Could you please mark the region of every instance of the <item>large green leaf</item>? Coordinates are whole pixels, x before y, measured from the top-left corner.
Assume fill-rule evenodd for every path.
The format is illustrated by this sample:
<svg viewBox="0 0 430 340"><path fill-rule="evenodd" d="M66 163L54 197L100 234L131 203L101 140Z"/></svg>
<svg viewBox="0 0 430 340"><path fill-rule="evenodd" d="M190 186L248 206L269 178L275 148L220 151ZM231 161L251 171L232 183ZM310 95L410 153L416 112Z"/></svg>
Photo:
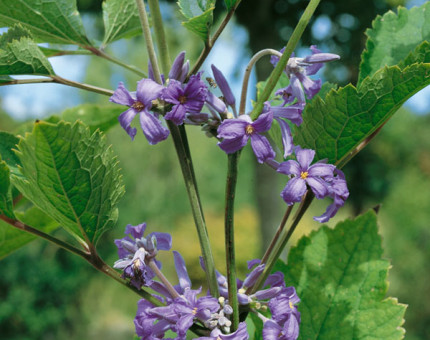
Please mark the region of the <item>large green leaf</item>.
<svg viewBox="0 0 430 340"><path fill-rule="evenodd" d="M118 117L124 110L123 108L117 105L111 105L83 104L75 107L69 108L62 112L61 117L63 120L72 123L79 119L81 121L90 128L91 132L93 132L97 129L100 129L102 131L106 131L117 124L118 124Z"/></svg>
<svg viewBox="0 0 430 340"><path fill-rule="evenodd" d="M33 40L29 31L21 26L18 25L11 28L7 32L0 36L0 75L15 75L26 74L49 75L55 74L48 60Z"/></svg>
<svg viewBox="0 0 430 340"><path fill-rule="evenodd" d="M79 13L76 6L76 0L0 0L0 26L11 26L20 23L28 28L37 39L43 42L66 44L77 44L83 46L91 45L85 33Z"/></svg>
<svg viewBox="0 0 430 340"><path fill-rule="evenodd" d="M373 75L378 70L386 66L396 65L420 44L425 40L430 41L430 1L419 7L415 7L409 10L405 8L399 7L397 15L390 11L383 15L376 18L373 23L373 28L366 31L368 38L366 44L366 50L363 52L359 78L359 84L363 81L365 77Z"/></svg>
<svg viewBox="0 0 430 340"><path fill-rule="evenodd" d="M0 220L0 260L16 250L36 239L38 237L13 227L10 225ZM33 207L26 210L25 213L16 213L19 220L26 224L46 233L49 233L58 228L58 223L51 219L44 213L35 207Z"/></svg>
<svg viewBox="0 0 430 340"><path fill-rule="evenodd" d="M407 99L430 83L430 63L419 63L401 69L397 66L387 67L378 71L371 77L364 80L358 89L351 85L329 92L324 99L317 98L307 105L303 114L304 120L303 124L296 129L295 144L305 148L311 148L316 150L316 160L328 158L329 162L341 166L354 154L357 147L368 137L386 122L399 108Z"/></svg>
<svg viewBox="0 0 430 340"><path fill-rule="evenodd" d="M376 215L371 211L353 220L347 220L338 224L334 230L325 226L300 240L297 246L291 249L288 259L289 266L278 264L276 269L284 272L287 285L294 285L301 300L299 307L301 318L299 339L334 340L332 339L353 340L367 339L390 340L402 339L405 331L401 327L406 306L399 304L395 298L385 298L388 286L387 276L390 263L382 258L383 250L381 244L381 239L377 231Z"/></svg>
<svg viewBox="0 0 430 340"><path fill-rule="evenodd" d="M19 138L7 132L0 131L0 156L2 160L6 162L12 173L17 173L19 172L17 167L20 163L19 159L16 155L12 150L18 148L15 146L19 143Z"/></svg>
<svg viewBox="0 0 430 340"><path fill-rule="evenodd" d="M106 145L105 137L98 130L91 135L89 129L77 121L73 126L69 123L61 122L56 125L44 122L35 123L34 131L24 137L18 145L18 155L21 161L21 166L22 177L12 175L11 180L21 193L73 235L84 242L96 243L103 231L115 224L117 217L117 204L124 191L117 159L113 154L112 149Z"/></svg>
<svg viewBox="0 0 430 340"><path fill-rule="evenodd" d="M122 38L126 38L140 34L142 31L138 12L136 2L135 0L108 0L103 3L103 17L105 29L105 35L103 41L103 45L107 45L111 42Z"/></svg>
<svg viewBox="0 0 430 340"><path fill-rule="evenodd" d="M179 0L178 4L182 13L188 20L182 23L186 28L196 34L200 37L205 41L209 38L209 30L213 20L213 11L215 7L215 0Z"/></svg>
<svg viewBox="0 0 430 340"><path fill-rule="evenodd" d="M15 218L13 211L13 206L11 193L10 180L10 171L5 161L1 160L0 156L0 214L13 219Z"/></svg>

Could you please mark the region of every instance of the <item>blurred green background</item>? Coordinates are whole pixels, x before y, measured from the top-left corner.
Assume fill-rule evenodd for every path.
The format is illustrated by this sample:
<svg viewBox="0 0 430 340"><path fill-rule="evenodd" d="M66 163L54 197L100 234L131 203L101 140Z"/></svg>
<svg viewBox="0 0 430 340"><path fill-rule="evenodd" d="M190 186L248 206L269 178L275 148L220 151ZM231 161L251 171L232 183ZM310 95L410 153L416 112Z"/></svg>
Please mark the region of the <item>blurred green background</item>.
<svg viewBox="0 0 430 340"><path fill-rule="evenodd" d="M346 207L329 224L333 226L337 221L359 214L381 203L379 216L386 257L392 260L389 295L398 297L399 301L409 305L406 315L406 340L430 339L430 272L427 267L430 260L430 139L428 129L430 122L430 106L419 114L403 107L384 128L377 138L344 168L351 194ZM136 310L137 296L97 272L80 259L46 243L38 240L0 261L0 338L13 340L36 339L132 339L134 332L133 318ZM173 234L173 248L184 256L195 287L203 283L203 275L198 262L199 247L185 190L171 139L150 147L140 132L133 143L120 127L116 126L108 132L108 138L118 156L123 170L126 193L120 204L120 214L117 228L106 233L97 246L108 264L117 260L113 239L121 237L126 223L136 224L146 221L150 231L167 231ZM325 79L342 85L356 81L358 66L365 40L364 31L375 17L400 4L411 6L419 2L373 0L353 1L323 1L302 41L302 49L314 43L324 51L342 55L341 61L326 66L322 75ZM303 1L293 0L247 1L239 7L236 19L219 42L213 61L223 70L223 64L231 64L232 81L237 83L250 55L262 48L269 47L279 49L284 45L305 5ZM272 228L278 224L285 208L279 194L285 180L255 163L254 157L247 148L241 157L236 212L237 261L241 275L246 274L246 261L259 256ZM198 128L187 128L216 263L220 271L224 271L223 224L224 183L226 171L226 156L215 146L216 140L207 138ZM33 98L19 110L15 94L0 87L0 130L13 131L25 120L60 113L64 101L70 106L85 102L106 103L108 98L54 85L40 85L50 105L44 106ZM81 56L76 63L69 57L61 57L65 61L57 67L67 68L81 81L112 89L123 79L131 89L138 79L128 72L99 59ZM172 1L163 4L172 56L185 49L191 62L196 59L202 46L198 39L185 31L178 23L180 19ZM130 40L113 43L108 52L146 69L146 55L142 39L137 37ZM78 4L90 37L101 39L103 32L100 1L80 0ZM319 226L311 217L324 211L328 201L314 203L291 242L295 243L300 236ZM160 254L167 275L175 283L171 254ZM268 62L260 62L255 76L263 80L272 67ZM231 49L234 44L237 49L229 51L235 60L222 60L222 49ZM222 1L220 1L215 19L222 17ZM45 110L39 114L34 101ZM24 89L19 97L27 96Z"/></svg>

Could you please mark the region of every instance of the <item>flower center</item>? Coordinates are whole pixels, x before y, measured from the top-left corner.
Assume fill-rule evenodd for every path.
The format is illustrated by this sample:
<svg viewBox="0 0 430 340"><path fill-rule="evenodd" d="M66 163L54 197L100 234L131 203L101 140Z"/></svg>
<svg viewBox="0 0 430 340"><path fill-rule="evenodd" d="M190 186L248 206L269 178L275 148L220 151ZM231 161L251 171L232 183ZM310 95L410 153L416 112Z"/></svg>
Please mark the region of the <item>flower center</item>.
<svg viewBox="0 0 430 340"><path fill-rule="evenodd" d="M145 105L139 101L136 101L136 103L135 101L131 107L137 110L138 111L143 111L145 107Z"/></svg>
<svg viewBox="0 0 430 340"><path fill-rule="evenodd" d="M181 97L180 95L178 99L180 103L181 104L182 104L186 103L187 99L187 97L183 95Z"/></svg>
<svg viewBox="0 0 430 340"><path fill-rule="evenodd" d="M290 300L289 303L289 307L292 309L294 309L294 306L292 302Z"/></svg>
<svg viewBox="0 0 430 340"><path fill-rule="evenodd" d="M254 127L250 124L248 125L247 125L245 129L245 133L248 135L252 135L253 134L255 130Z"/></svg>
<svg viewBox="0 0 430 340"><path fill-rule="evenodd" d="M305 172L301 172L301 176L300 174L301 179L306 179L308 177L308 173L306 170Z"/></svg>
<svg viewBox="0 0 430 340"><path fill-rule="evenodd" d="M195 307L192 312L193 315L196 315L197 313L197 307Z"/></svg>

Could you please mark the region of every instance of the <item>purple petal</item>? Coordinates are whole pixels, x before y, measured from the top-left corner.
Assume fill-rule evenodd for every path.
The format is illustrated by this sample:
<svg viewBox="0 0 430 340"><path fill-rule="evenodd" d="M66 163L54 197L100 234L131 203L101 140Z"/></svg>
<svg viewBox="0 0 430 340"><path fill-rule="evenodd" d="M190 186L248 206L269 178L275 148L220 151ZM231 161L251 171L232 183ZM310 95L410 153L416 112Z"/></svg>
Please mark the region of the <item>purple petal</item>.
<svg viewBox="0 0 430 340"><path fill-rule="evenodd" d="M175 105L180 104L179 99L182 96L184 96L184 91L180 82L173 79L169 81L169 85L163 90L162 95L162 99L165 101Z"/></svg>
<svg viewBox="0 0 430 340"><path fill-rule="evenodd" d="M274 321L269 319L264 323L262 335L264 340L279 340L279 336L282 330L282 328Z"/></svg>
<svg viewBox="0 0 430 340"><path fill-rule="evenodd" d="M245 128L253 122L248 115L243 115L236 119L228 119L224 120L218 128L217 133L218 131L218 138L230 138L241 137L246 134Z"/></svg>
<svg viewBox="0 0 430 340"><path fill-rule="evenodd" d="M275 158L276 155L269 142L266 137L263 136L258 134L259 133L255 133L251 135L251 145L258 162L260 163L264 163L267 159L271 159Z"/></svg>
<svg viewBox="0 0 430 340"><path fill-rule="evenodd" d="M152 106L152 100L159 98L161 93L164 88L163 86L150 79L143 79L138 82L137 87L136 96L138 101L139 101L144 105L145 109L149 110Z"/></svg>
<svg viewBox="0 0 430 340"><path fill-rule="evenodd" d="M248 134L234 138L228 139L227 138L217 144L222 150L228 154L234 153L235 152L241 149L246 145L249 138Z"/></svg>
<svg viewBox="0 0 430 340"><path fill-rule="evenodd" d="M315 176L324 177L326 176L333 177L333 171L335 170L335 166L331 164L317 163L316 163L309 167L308 172L309 176Z"/></svg>
<svg viewBox="0 0 430 340"><path fill-rule="evenodd" d="M120 82L118 86L118 87L110 98L109 101L119 104L128 106L132 106L135 101L130 93L124 86L123 82Z"/></svg>
<svg viewBox="0 0 430 340"><path fill-rule="evenodd" d="M285 337L285 339L291 340L295 340L298 338L299 332L299 324L294 314L291 314L284 324L283 329L283 333Z"/></svg>
<svg viewBox="0 0 430 340"><path fill-rule="evenodd" d="M188 74L190 68L190 64L188 59L184 64L182 68L180 79L179 77L178 80L182 83L184 82Z"/></svg>
<svg viewBox="0 0 430 340"><path fill-rule="evenodd" d="M296 151L296 156L297 160L300 165L301 169L301 171L307 171L315 155L315 151L311 149L299 149L297 150Z"/></svg>
<svg viewBox="0 0 430 340"><path fill-rule="evenodd" d="M287 160L289 161L282 162L279 167L277 171L284 174L289 175L291 175L300 176L301 172L301 170L300 166L298 162L294 160Z"/></svg>
<svg viewBox="0 0 430 340"><path fill-rule="evenodd" d="M187 314L189 315L185 315L180 318L176 325L177 326L177 330L179 335L184 335L192 325L193 323L194 318L194 314Z"/></svg>
<svg viewBox="0 0 430 340"><path fill-rule="evenodd" d="M299 177L295 177L291 179L290 179L285 187L281 193L281 196L285 202L289 205L291 205L295 203L296 202L300 202L303 196L306 192L306 185L305 180L304 180Z"/></svg>
<svg viewBox="0 0 430 340"><path fill-rule="evenodd" d="M299 103L297 104L291 105L286 107L278 106L272 107L271 110L272 111L275 118L284 118L289 120L294 124L298 126L301 125L301 124L303 120L302 116L302 112L304 108L304 103Z"/></svg>
<svg viewBox="0 0 430 340"><path fill-rule="evenodd" d="M257 266L248 274L243 283L243 286L248 287L252 287L255 283L258 278L263 271L265 267L265 264L261 264Z"/></svg>
<svg viewBox="0 0 430 340"><path fill-rule="evenodd" d="M225 113L227 110L227 108L224 102L213 94L212 92L208 92L207 95L206 102L215 110L220 113Z"/></svg>
<svg viewBox="0 0 430 340"><path fill-rule="evenodd" d="M175 266L179 281L179 284L182 290L181 294L186 288L190 288L191 286L191 281L189 277L183 257L177 251L173 251L174 256L174 260Z"/></svg>
<svg viewBox="0 0 430 340"><path fill-rule="evenodd" d="M182 73L182 68L184 63L185 55L185 51L181 51L175 59L169 72L168 78L170 79L174 79L178 80L180 77Z"/></svg>
<svg viewBox="0 0 430 340"><path fill-rule="evenodd" d="M340 207L333 203L329 205L326 210L322 215L317 217L313 217L314 220L320 223L325 223L327 222L336 214Z"/></svg>
<svg viewBox="0 0 430 340"><path fill-rule="evenodd" d="M227 81L222 72L213 65L211 65L212 71L217 84L223 95L225 99L227 104L233 107L235 104L235 98Z"/></svg>
<svg viewBox="0 0 430 340"><path fill-rule="evenodd" d="M256 265L260 264L261 262L261 260L259 259L255 259L247 261L247 267L249 270Z"/></svg>
<svg viewBox="0 0 430 340"><path fill-rule="evenodd" d="M199 310L207 310L211 313L213 313L217 312L220 308L220 306L217 299L211 296L204 296L200 298L199 298L197 302L197 306Z"/></svg>
<svg viewBox="0 0 430 340"><path fill-rule="evenodd" d="M133 141L137 132L136 128L131 127L131 123L134 118L138 112L134 109L130 108L119 115L118 120L121 126L127 133L131 138Z"/></svg>
<svg viewBox="0 0 430 340"><path fill-rule="evenodd" d="M315 195L317 199L321 199L328 195L328 191L326 182L323 180L317 177L308 176L306 179L306 183L310 186Z"/></svg>
<svg viewBox="0 0 430 340"><path fill-rule="evenodd" d="M171 120L174 124L179 125L183 124L184 121L186 116L186 111L184 105L179 104L173 106L171 111L166 114L164 118L167 120Z"/></svg>
<svg viewBox="0 0 430 340"><path fill-rule="evenodd" d="M306 103L305 96L301 83L301 82L298 77L294 74L292 74L290 80L291 92L296 99L297 97L298 102L301 103Z"/></svg>
<svg viewBox="0 0 430 340"><path fill-rule="evenodd" d="M320 79L316 80L315 81L306 76L301 73L297 73L296 75L300 81L303 86L303 87L308 99L312 99L320 90L322 84Z"/></svg>
<svg viewBox="0 0 430 340"><path fill-rule="evenodd" d="M272 112L268 112L263 114L262 114L251 124L252 126L255 130L255 132L260 133L267 131L271 128L271 126L273 119L273 114Z"/></svg>
<svg viewBox="0 0 430 340"><path fill-rule="evenodd" d="M273 298L277 296L283 289L283 287L274 287L264 290L257 291L254 295L255 296L257 300L265 300Z"/></svg>
<svg viewBox="0 0 430 340"><path fill-rule="evenodd" d="M146 229L146 223L142 223L135 226L128 224L125 229L125 234L130 235L135 239L142 238L144 233Z"/></svg>
<svg viewBox="0 0 430 340"><path fill-rule="evenodd" d="M293 95L291 85L288 85L287 87L279 89L275 93L276 96L282 96L282 98L284 101L283 106L294 101L296 97Z"/></svg>
<svg viewBox="0 0 430 340"><path fill-rule="evenodd" d="M156 238L157 245L156 243L157 250L163 250L167 251L171 249L172 243L172 238L170 234L169 233L157 232L153 232L148 235L148 238L153 236L157 237Z"/></svg>
<svg viewBox="0 0 430 340"><path fill-rule="evenodd" d="M169 134L169 130L163 126L159 120L155 116L148 112L144 111L140 113L140 121L141 127L145 136L150 144L152 145L156 144L161 141L165 140Z"/></svg>
<svg viewBox="0 0 430 340"><path fill-rule="evenodd" d="M200 112L205 102L207 95L208 91L206 86L204 82L200 79L200 75L192 75L184 90L184 94L186 98L186 102L185 105L187 109L187 112L196 113Z"/></svg>
<svg viewBox="0 0 430 340"><path fill-rule="evenodd" d="M292 154L294 145L293 143L293 139L291 131L289 126L288 123L283 120L279 118L275 118L277 121L280 127L281 131L282 141L284 150L284 154L283 157L285 158L291 154Z"/></svg>

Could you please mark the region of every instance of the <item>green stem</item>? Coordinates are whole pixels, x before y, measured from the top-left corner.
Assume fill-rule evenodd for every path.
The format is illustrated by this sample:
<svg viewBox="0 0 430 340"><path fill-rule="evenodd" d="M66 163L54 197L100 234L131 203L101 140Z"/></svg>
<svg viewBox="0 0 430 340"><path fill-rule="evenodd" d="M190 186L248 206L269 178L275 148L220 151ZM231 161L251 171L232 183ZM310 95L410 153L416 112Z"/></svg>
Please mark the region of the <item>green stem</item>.
<svg viewBox="0 0 430 340"><path fill-rule="evenodd" d="M228 155L228 168L226 188L225 224L225 241L226 257L227 277L228 287L229 305L233 308L232 321L232 333L236 330L239 324L239 309L237 291L235 255L234 232L234 204L238 170L238 163L240 152L236 152Z"/></svg>
<svg viewBox="0 0 430 340"><path fill-rule="evenodd" d="M159 54L161 62L161 69L165 76L167 76L169 72L170 68L170 60L168 47L164 29L163 22L161 14L158 0L148 0L148 2L152 18L153 25Z"/></svg>
<svg viewBox="0 0 430 340"><path fill-rule="evenodd" d="M256 283L252 288L251 293L254 293L263 287L263 285L268 276L271 272L274 265L279 258L287 243L301 219L313 200L314 196L311 191L307 191L303 198L299 207L295 215L292 223L290 227L287 232L282 234L274 250L269 258L263 271Z"/></svg>
<svg viewBox="0 0 430 340"><path fill-rule="evenodd" d="M114 92L114 91L94 86L77 82L66 79L56 75L51 77L53 80L53 82L78 88L104 95L108 96L112 96Z"/></svg>
<svg viewBox="0 0 430 340"><path fill-rule="evenodd" d="M136 2L138 9L140 20L147 49L148 54L152 67L155 80L157 83L162 84L162 82L159 68L157 58L154 47L151 34L150 27L145 7L144 0L136 0Z"/></svg>
<svg viewBox="0 0 430 340"><path fill-rule="evenodd" d="M284 52L278 63L272 72L261 95L259 97L256 104L251 113L251 117L253 121L260 115L262 111L264 106L264 102L268 100L278 81L281 76L284 69L285 68L292 53L296 47L302 35L310 20L320 1L321 0L310 0L310 1L293 32L287 44Z"/></svg>
<svg viewBox="0 0 430 340"><path fill-rule="evenodd" d="M168 291L173 299L174 299L180 296L177 291L176 291L172 285L160 270L157 266L153 259L151 259L148 263L148 265L154 273L160 280Z"/></svg>
<svg viewBox="0 0 430 340"><path fill-rule="evenodd" d="M172 121L167 120L168 126L171 132L176 151L184 179L196 227L206 271L206 275L210 292L212 296L217 297L219 296L218 286L216 277L214 260L211 249L207 230L197 185L193 169L191 157L189 153L189 149L184 145L188 145L187 141L182 139L180 129Z"/></svg>
<svg viewBox="0 0 430 340"><path fill-rule="evenodd" d="M239 5L241 1L239 0L235 5L227 14L214 34L212 38L209 38L207 42L205 42L205 46L200 55L198 59L187 77L187 80L193 74L197 73L198 71L209 54L215 43L221 34L232 17L235 11Z"/></svg>

